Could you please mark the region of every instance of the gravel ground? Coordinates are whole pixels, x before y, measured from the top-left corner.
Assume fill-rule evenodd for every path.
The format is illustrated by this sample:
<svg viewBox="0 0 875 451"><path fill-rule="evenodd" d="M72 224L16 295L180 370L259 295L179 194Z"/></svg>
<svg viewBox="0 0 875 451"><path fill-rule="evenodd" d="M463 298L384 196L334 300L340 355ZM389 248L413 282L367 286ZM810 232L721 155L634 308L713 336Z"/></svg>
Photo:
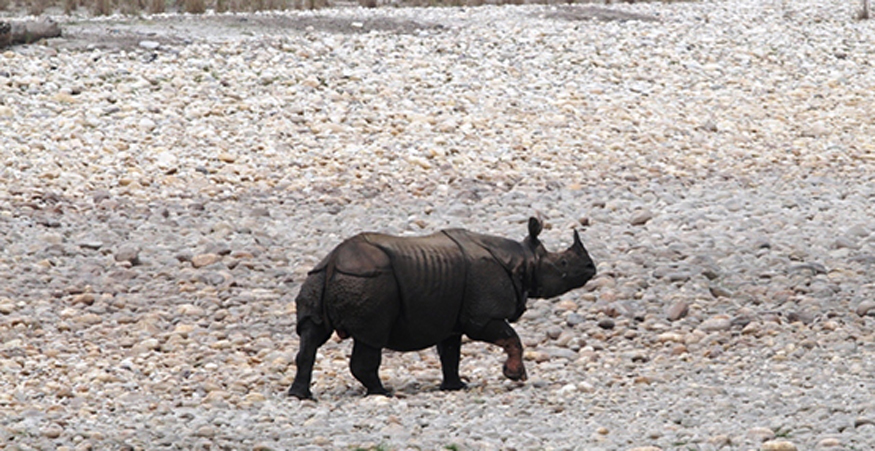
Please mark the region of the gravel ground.
<svg viewBox="0 0 875 451"><path fill-rule="evenodd" d="M171 16L68 20L65 38L6 50L0 56L0 290L0 445L6 449L436 449L747 450L875 449L875 224L875 22L854 20L856 4L842 0L740 2L561 7L549 6L362 10L356 8L247 16ZM294 298L307 270L344 237L366 230L419 235L452 225L522 239L527 216L539 211L550 225L543 238L551 249L569 245L572 226L580 229L601 273L584 288L552 300L533 301L516 327L525 342L529 381L519 384L502 379L500 349L477 343L463 345L462 372L470 390L442 393L436 352L385 353L381 376L395 397L367 397L346 369L351 342L332 339L319 353L313 388L317 403L285 396L295 371Z"/></svg>

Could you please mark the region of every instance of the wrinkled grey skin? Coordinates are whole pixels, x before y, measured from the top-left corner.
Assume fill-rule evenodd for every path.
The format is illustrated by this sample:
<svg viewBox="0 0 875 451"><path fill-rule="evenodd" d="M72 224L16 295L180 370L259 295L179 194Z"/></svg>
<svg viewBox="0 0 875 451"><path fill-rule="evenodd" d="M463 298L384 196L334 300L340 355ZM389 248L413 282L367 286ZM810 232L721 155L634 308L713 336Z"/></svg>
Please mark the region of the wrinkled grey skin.
<svg viewBox="0 0 875 451"><path fill-rule="evenodd" d="M297 373L288 394L301 399L312 398L310 383L317 350L335 330L341 338L352 337L354 341L350 364L351 373L366 387L368 394L387 394L378 375L382 348L409 352L437 345L444 377L440 389L457 390L465 387L458 373L462 335L501 346L508 354L503 370L505 376L513 380L526 380L520 339L509 323L517 320L524 311L527 297L550 298L582 286L596 274L595 266L575 230L573 246L563 252L549 253L538 238L543 226L540 220L534 217L529 220L529 234L522 242L456 229L445 230L428 236L404 238L372 233L359 234L344 241L310 272L296 300L298 333L302 342L296 358Z"/></svg>

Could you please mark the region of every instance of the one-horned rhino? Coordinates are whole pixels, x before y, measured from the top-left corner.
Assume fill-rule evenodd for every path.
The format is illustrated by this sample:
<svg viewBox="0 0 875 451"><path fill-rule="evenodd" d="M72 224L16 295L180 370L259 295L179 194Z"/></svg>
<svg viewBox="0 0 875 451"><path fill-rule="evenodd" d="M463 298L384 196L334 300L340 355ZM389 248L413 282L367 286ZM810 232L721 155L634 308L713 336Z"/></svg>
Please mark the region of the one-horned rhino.
<svg viewBox="0 0 875 451"><path fill-rule="evenodd" d="M525 311L527 298L550 298L582 286L595 275L596 269L576 230L572 247L562 252L549 253L538 238L543 226L541 219L529 218L527 237L522 242L458 229L450 229L420 237L398 237L374 233L362 233L344 241L310 271L296 299L298 333L300 337L300 348L296 357L297 373L288 394L303 399L312 398L310 383L317 350L335 330L341 338L352 337L354 342L350 363L351 372L366 388L368 394L388 394L378 375L383 347L399 351L413 351L436 345L442 366L443 379L440 389L457 390L465 387L458 373L462 335L501 346L508 355L502 373L512 380L526 380L521 340L509 323L517 320Z"/></svg>

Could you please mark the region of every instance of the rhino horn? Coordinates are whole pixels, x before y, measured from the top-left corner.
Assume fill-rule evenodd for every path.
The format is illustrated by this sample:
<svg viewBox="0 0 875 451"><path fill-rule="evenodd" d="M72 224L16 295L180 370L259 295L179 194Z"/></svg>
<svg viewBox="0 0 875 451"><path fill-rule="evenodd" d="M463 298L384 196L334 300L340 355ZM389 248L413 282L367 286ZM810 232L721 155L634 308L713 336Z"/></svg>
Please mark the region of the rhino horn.
<svg viewBox="0 0 875 451"><path fill-rule="evenodd" d="M573 249L577 250L578 251L586 252L586 250L579 236L579 232L575 229L573 233Z"/></svg>

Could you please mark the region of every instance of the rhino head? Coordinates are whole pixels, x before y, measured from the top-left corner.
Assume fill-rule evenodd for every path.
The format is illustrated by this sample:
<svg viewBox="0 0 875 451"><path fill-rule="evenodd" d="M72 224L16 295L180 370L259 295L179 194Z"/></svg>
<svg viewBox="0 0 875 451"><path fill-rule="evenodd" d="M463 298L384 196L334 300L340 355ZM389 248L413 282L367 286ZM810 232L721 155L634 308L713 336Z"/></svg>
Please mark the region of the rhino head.
<svg viewBox="0 0 875 451"><path fill-rule="evenodd" d="M581 240L577 231L574 231L572 246L561 252L548 252L538 237L543 228L543 223L539 218L531 217L528 224L529 234L522 243L534 254L534 259L528 296L534 298L551 298L582 286L596 274L596 268Z"/></svg>

